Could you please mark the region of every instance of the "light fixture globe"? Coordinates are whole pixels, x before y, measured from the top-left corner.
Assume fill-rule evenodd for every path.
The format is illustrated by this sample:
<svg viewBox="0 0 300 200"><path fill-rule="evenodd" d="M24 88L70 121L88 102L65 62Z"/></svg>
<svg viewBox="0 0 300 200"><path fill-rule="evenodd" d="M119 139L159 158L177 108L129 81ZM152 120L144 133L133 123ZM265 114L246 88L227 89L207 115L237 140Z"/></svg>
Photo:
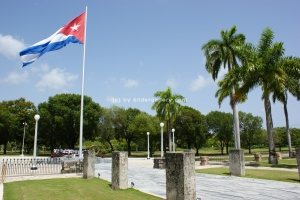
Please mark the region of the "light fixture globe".
<svg viewBox="0 0 300 200"><path fill-rule="evenodd" d="M37 122L40 118L40 115L36 114L34 117L34 118Z"/></svg>
<svg viewBox="0 0 300 200"><path fill-rule="evenodd" d="M175 129L173 127L172 132L175 132Z"/></svg>
<svg viewBox="0 0 300 200"><path fill-rule="evenodd" d="M147 132L147 136L148 135L151 133Z"/></svg>
<svg viewBox="0 0 300 200"><path fill-rule="evenodd" d="M163 127L164 125L164 123L162 121L160 124L160 127Z"/></svg>

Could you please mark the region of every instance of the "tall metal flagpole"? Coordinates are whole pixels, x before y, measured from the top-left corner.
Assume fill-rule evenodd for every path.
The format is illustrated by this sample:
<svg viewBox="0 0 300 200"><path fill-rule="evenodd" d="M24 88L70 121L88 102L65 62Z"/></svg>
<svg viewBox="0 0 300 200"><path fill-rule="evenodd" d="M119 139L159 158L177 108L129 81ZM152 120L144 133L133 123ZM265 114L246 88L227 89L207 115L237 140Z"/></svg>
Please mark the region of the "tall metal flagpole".
<svg viewBox="0 0 300 200"><path fill-rule="evenodd" d="M80 120L80 131L79 148L79 158L83 158L82 150L82 146L83 130L83 109L84 91L84 74L85 62L85 58L86 40L86 36L87 18L87 5L86 7L85 18L85 22L84 39L84 43L83 58L82 75L82 84L81 99L81 103Z"/></svg>

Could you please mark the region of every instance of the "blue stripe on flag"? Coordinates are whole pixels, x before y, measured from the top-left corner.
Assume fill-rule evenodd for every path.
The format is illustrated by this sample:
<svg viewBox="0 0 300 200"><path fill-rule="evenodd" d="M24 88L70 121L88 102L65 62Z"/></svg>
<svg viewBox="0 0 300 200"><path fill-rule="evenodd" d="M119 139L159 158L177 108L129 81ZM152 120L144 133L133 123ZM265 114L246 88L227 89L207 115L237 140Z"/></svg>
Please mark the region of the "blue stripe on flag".
<svg viewBox="0 0 300 200"><path fill-rule="evenodd" d="M64 47L71 42L72 43L77 43L82 44L80 41L73 36L70 36L65 39L65 40L57 42L51 43L50 42L50 41L44 44L29 47L24 50L20 52L20 57L33 54L40 54L36 59L32 60L27 60L27 62L25 57L23 57L23 67L28 65L30 64L47 52L58 50Z"/></svg>

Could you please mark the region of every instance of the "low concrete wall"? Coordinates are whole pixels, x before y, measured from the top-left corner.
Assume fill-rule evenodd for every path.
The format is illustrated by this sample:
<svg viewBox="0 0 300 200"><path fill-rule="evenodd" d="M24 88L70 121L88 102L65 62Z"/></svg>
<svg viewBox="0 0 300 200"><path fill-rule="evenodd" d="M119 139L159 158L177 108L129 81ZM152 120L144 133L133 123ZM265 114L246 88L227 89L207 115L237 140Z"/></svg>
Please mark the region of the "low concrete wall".
<svg viewBox="0 0 300 200"><path fill-rule="evenodd" d="M66 160L67 161L62 161L62 167L61 172L62 174L71 173L82 173L83 171L83 161L81 160L74 160L70 161Z"/></svg>

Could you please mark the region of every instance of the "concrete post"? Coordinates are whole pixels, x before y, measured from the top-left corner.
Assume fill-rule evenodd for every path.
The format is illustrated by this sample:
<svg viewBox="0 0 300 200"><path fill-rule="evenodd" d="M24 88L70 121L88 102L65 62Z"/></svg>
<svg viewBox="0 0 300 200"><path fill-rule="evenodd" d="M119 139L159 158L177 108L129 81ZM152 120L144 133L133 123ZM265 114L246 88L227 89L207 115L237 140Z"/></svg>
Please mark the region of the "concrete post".
<svg viewBox="0 0 300 200"><path fill-rule="evenodd" d="M167 199L172 200L196 200L196 191L195 168L195 155L193 150L185 150L184 152L176 153L167 153L165 157L166 159L166 195Z"/></svg>
<svg viewBox="0 0 300 200"><path fill-rule="evenodd" d="M112 175L111 180L112 188L113 190L126 189L128 188L128 153L126 152L120 152L114 151L116 152L112 152Z"/></svg>
<svg viewBox="0 0 300 200"><path fill-rule="evenodd" d="M94 150L89 150L84 152L83 167L83 178L86 179L90 179L95 177L95 154Z"/></svg>
<svg viewBox="0 0 300 200"><path fill-rule="evenodd" d="M200 165L204 165L204 166L209 164L209 156L200 156Z"/></svg>
<svg viewBox="0 0 300 200"><path fill-rule="evenodd" d="M296 157L298 168L299 180L300 178L300 147L298 148L296 148Z"/></svg>
<svg viewBox="0 0 300 200"><path fill-rule="evenodd" d="M229 169L231 174L237 176L244 176L245 174L245 169L244 154L244 150L237 149L235 150L229 150Z"/></svg>

